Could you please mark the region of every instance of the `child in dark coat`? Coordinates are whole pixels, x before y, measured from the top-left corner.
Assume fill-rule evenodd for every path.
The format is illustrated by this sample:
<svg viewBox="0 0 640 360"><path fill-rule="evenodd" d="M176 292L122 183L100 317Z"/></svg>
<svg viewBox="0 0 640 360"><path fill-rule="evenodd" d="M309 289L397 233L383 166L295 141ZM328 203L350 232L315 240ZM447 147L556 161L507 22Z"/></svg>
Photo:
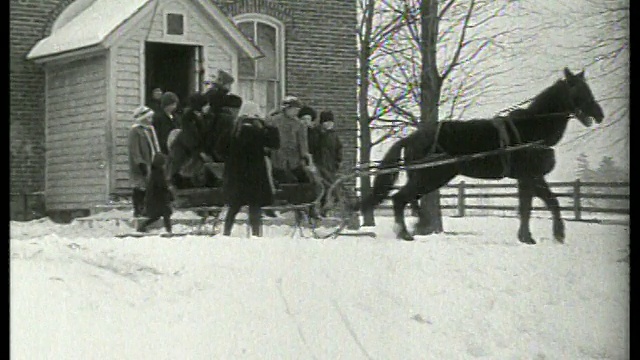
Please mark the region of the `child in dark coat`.
<svg viewBox="0 0 640 360"><path fill-rule="evenodd" d="M162 216L165 229L169 234L172 230L171 217L172 214L171 203L173 196L169 189L165 175L164 167L166 160L166 156L161 153L156 153L153 159L151 169L150 176L147 188L145 200L146 214L148 218L137 227L138 232L145 232L147 227L161 218Z"/></svg>
<svg viewBox="0 0 640 360"><path fill-rule="evenodd" d="M320 115L320 127L310 149L313 156L314 162L322 178L326 189L328 189L337 179L337 174L342 162L342 144L334 128L335 121L335 117L332 111L322 111ZM328 200L329 194L325 193L321 201L321 206L324 208ZM323 212L323 216L327 215ZM337 194L332 195L337 196Z"/></svg>
<svg viewBox="0 0 640 360"><path fill-rule="evenodd" d="M280 138L277 128L265 124L257 103L247 102L243 105L238 117L235 121L230 137L224 172L223 188L226 203L229 207L225 220L223 234L229 236L231 232L235 218L242 206L249 205L249 221L253 236L261 236L261 207L273 204L273 194L269 180L265 159L265 148L278 149Z"/></svg>

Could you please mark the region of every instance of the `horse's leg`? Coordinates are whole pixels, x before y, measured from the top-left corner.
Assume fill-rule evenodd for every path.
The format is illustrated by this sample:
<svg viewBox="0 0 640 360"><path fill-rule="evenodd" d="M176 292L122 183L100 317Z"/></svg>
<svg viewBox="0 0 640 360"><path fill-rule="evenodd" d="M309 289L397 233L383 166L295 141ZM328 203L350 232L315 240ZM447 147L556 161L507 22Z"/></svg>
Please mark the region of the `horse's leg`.
<svg viewBox="0 0 640 360"><path fill-rule="evenodd" d="M552 214L553 220L553 233L555 238L558 242L563 243L565 238L565 227L561 215L559 203L555 194L551 191L547 182L543 177L535 178L534 191L536 196L543 200L545 204Z"/></svg>
<svg viewBox="0 0 640 360"><path fill-rule="evenodd" d="M409 181L405 186L400 189L397 193L392 196L394 216L394 230L396 233L397 238L409 241L414 240L413 236L409 232L406 226L404 213L405 207L407 204L416 198L417 194L415 186Z"/></svg>
<svg viewBox="0 0 640 360"><path fill-rule="evenodd" d="M428 194L440 188L448 183L458 174L457 169L453 166L443 166L435 168L428 168L422 169L415 173L414 177L417 177L413 180L421 186L418 193L423 194ZM434 232L434 227L431 223L432 219L427 217L427 209L420 208L426 204L421 204L418 209L418 216L419 220L416 224L414 231L414 235L428 235Z"/></svg>
<svg viewBox="0 0 640 360"><path fill-rule="evenodd" d="M535 240L531 236L529 225L530 217L532 206L532 200L534 193L534 186L535 182L531 179L518 179L519 212L520 218L520 227L518 231L518 239L522 242L528 244L536 244Z"/></svg>

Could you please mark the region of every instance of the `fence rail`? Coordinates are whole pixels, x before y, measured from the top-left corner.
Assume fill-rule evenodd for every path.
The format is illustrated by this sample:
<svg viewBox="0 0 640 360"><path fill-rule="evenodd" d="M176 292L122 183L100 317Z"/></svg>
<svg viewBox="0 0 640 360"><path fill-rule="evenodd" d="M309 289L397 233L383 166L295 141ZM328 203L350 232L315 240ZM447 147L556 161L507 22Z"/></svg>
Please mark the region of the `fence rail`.
<svg viewBox="0 0 640 360"><path fill-rule="evenodd" d="M559 199L561 211L572 212L574 220L582 220L585 213L595 213L625 215L630 215L629 203L630 197L629 192L630 182L584 182L577 180L572 182L549 182L550 188ZM517 214L518 208L517 183L467 183L461 181L456 184L448 184L440 189L441 209L456 210L457 216L462 217L466 215L468 210L503 211ZM538 211L546 210L545 206L534 205L531 210ZM500 200L500 204L489 204L481 202L493 199ZM391 204L383 203L379 208L387 210L392 210Z"/></svg>
<svg viewBox="0 0 640 360"><path fill-rule="evenodd" d="M582 220L584 214L610 214L626 216L630 214L629 203L630 198L629 191L630 186L629 182L584 182L578 180L571 182L549 182L550 187L559 199L561 211L572 213L575 220ZM518 211L517 204L518 200L517 185L513 183L467 183L461 181L456 184L450 184L441 188L441 208L454 211L457 216L465 216L469 210L480 211L501 211L514 214ZM10 219L15 220L29 220L40 217L45 215L43 192L10 192ZM535 201L531 210L538 211L546 210L547 207L536 205ZM384 203L379 207L386 210L392 210L390 204ZM487 203L482 203L491 200L497 200L499 204Z"/></svg>

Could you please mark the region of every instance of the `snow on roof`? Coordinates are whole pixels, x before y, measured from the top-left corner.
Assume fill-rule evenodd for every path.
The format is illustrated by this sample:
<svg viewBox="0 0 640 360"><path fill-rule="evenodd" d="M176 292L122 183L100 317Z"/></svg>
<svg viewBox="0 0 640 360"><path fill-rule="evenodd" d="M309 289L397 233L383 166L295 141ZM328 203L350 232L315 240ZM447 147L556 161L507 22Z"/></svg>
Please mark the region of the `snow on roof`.
<svg viewBox="0 0 640 360"><path fill-rule="evenodd" d="M26 58L32 59L87 47L99 44L113 31L121 24L132 16L151 0L96 0L94 3L60 28L55 30L51 35L39 41L31 50Z"/></svg>

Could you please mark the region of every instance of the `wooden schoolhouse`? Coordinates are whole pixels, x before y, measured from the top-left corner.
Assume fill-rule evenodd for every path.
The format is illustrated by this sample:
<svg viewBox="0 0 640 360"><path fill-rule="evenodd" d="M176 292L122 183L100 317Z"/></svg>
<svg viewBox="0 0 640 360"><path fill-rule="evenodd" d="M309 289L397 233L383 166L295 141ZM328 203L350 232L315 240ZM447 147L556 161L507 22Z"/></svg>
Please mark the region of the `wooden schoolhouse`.
<svg viewBox="0 0 640 360"><path fill-rule="evenodd" d="M265 113L275 108L286 94L294 94L318 109L332 109L338 116L338 126L345 148L346 167L356 162L357 58L356 33L356 4L337 0L318 2L312 0L290 1L262 0L220 1L202 0L135 0L15 1L11 0L11 191L29 191L43 194L47 212L64 211L91 211L95 206L107 203L111 195L129 188L127 139L134 107L149 102L152 89L156 87L176 93L182 101L192 92L201 90L204 82L221 70L231 73L237 80L232 91L259 104Z"/></svg>

